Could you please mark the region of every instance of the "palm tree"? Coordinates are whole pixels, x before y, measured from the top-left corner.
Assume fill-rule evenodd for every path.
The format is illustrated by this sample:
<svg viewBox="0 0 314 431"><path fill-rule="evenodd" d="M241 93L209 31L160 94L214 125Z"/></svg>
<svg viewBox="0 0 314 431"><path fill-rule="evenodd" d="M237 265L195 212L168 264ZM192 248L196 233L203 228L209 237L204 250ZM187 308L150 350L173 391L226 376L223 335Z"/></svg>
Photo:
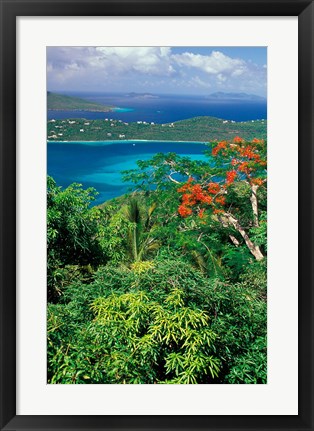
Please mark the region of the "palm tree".
<svg viewBox="0 0 314 431"><path fill-rule="evenodd" d="M133 262L138 262L142 260L151 252L159 248L159 242L151 235L156 227L152 220L152 214L156 208L156 204L154 204L146 210L140 207L138 200L135 198L131 198L129 203L122 208L122 212L128 222L130 222L130 227L128 233L128 248L129 254Z"/></svg>

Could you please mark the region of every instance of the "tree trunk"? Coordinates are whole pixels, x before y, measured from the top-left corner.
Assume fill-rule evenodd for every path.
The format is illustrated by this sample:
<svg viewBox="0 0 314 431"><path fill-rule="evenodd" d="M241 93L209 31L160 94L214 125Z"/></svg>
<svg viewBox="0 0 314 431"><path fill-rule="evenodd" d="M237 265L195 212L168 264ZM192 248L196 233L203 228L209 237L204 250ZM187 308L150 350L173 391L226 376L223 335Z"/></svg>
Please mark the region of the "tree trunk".
<svg viewBox="0 0 314 431"><path fill-rule="evenodd" d="M259 246L258 246L251 241L248 235L242 226L240 225L238 220L233 216L229 213L224 213L224 215L230 224L239 232L243 239L244 239L245 243L256 260L262 260L264 257L260 250Z"/></svg>
<svg viewBox="0 0 314 431"><path fill-rule="evenodd" d="M259 187L258 185L254 184L252 186L251 184L251 189L252 193L250 199L252 205L253 217L253 225L256 227L260 226L259 225L258 208L257 191Z"/></svg>

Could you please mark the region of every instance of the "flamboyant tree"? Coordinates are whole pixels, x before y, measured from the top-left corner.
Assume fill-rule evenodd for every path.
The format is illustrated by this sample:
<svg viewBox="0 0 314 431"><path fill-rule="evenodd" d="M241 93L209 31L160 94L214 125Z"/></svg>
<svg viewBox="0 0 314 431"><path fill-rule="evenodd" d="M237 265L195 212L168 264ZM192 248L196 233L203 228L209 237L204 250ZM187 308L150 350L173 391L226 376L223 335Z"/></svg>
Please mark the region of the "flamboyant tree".
<svg viewBox="0 0 314 431"><path fill-rule="evenodd" d="M255 139L250 142L245 142L241 137L235 137L232 142L222 141L212 147L212 154L217 174L213 180L213 174L209 174L207 178L203 176L202 180L193 178L191 175L187 182L177 190L182 194L181 204L178 209L180 216L184 218L196 213L202 218L206 213L210 213L215 216L224 227L232 226L238 234L240 234L251 253L258 260L262 260L264 257L259 246L250 238L249 231L252 227L259 228L259 214L258 189L266 186L266 168L267 164L266 157L266 143L262 140ZM247 185L250 189L251 215L251 221L245 226L242 225L234 208L234 202L228 200L232 187L239 182ZM240 243L234 235L230 235L231 240L237 247Z"/></svg>

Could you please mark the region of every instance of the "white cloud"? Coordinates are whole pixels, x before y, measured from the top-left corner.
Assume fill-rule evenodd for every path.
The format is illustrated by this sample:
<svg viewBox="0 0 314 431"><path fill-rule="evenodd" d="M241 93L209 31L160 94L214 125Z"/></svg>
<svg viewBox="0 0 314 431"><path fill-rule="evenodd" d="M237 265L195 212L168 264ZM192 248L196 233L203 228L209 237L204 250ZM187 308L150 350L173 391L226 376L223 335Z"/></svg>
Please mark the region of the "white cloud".
<svg viewBox="0 0 314 431"><path fill-rule="evenodd" d="M198 76L194 76L190 81L191 86L198 87L206 88L210 88L211 86L211 84L209 82L202 79Z"/></svg>
<svg viewBox="0 0 314 431"><path fill-rule="evenodd" d="M196 68L201 70L209 74L218 74L222 72L229 72L233 71L240 70L245 66L245 62L240 59L234 59L218 51L213 51L210 55L206 56L205 55L195 54L188 52L181 54L171 56L177 64L181 66L187 66Z"/></svg>
<svg viewBox="0 0 314 431"><path fill-rule="evenodd" d="M226 81L227 80L226 76L222 75L224 74L219 73L217 76L217 78L218 82L222 83Z"/></svg>
<svg viewBox="0 0 314 431"><path fill-rule="evenodd" d="M176 48L162 47L48 47L47 52L47 64L48 84L51 88L86 89L91 88L104 91L111 89L117 91L136 91L140 88L149 91L150 87L158 90L171 92L173 87L177 89L181 87L182 93L186 89L195 89L200 91L205 88L225 88L229 91L236 91L240 88L246 88L247 92L264 91L267 70L265 66L260 66L240 58L233 58L218 50L212 51L208 47L208 55L200 54L192 48L186 48L185 52L177 53Z"/></svg>
<svg viewBox="0 0 314 431"><path fill-rule="evenodd" d="M145 73L160 75L169 75L174 72L174 70L170 63L170 59L171 49L166 47L97 47L96 51L99 55L98 59L100 65L106 69L114 70L115 72L134 71L145 74Z"/></svg>
<svg viewBox="0 0 314 431"><path fill-rule="evenodd" d="M49 63L47 67L47 72L54 82L65 82L71 80L74 76L78 79L86 79L90 76L108 78L112 79L118 75L136 74L145 75L169 76L175 73L175 70L171 64L171 48L165 47L56 47L52 47L48 49Z"/></svg>

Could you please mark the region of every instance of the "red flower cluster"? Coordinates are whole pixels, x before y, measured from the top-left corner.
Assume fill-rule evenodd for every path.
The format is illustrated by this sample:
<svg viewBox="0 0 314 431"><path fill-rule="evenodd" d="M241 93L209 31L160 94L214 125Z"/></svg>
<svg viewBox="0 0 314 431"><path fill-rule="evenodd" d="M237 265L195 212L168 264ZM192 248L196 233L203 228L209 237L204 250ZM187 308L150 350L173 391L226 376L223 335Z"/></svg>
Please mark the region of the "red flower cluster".
<svg viewBox="0 0 314 431"><path fill-rule="evenodd" d="M222 141L220 142L219 142L217 146L214 149L213 147L212 154L213 156L217 156L217 155L221 150L226 149L228 144L227 141Z"/></svg>
<svg viewBox="0 0 314 431"><path fill-rule="evenodd" d="M262 185L264 181L260 178L254 178L251 180L252 184L254 184L260 186Z"/></svg>
<svg viewBox="0 0 314 431"><path fill-rule="evenodd" d="M233 170L234 171L228 171L226 174L226 182L228 185L233 183L237 175L237 172Z"/></svg>
<svg viewBox="0 0 314 431"><path fill-rule="evenodd" d="M252 179L253 175L259 167L266 166L267 164L266 160L262 159L260 153L261 145L263 145L265 141L254 138L251 142L247 143L241 138L237 136L233 139L233 143L230 144L228 153L231 158L230 164L237 173L245 174L247 180L253 185ZM226 185L232 184L234 182L235 176L234 174L227 173L226 181ZM240 178L243 178L243 175L240 175ZM255 181L254 185L259 181Z"/></svg>
<svg viewBox="0 0 314 431"><path fill-rule="evenodd" d="M233 184L238 176L240 180L245 179L252 185L254 184L260 186L264 183L263 179L257 177L260 168L267 165L266 160L262 159L261 151L264 141L255 138L250 142L245 142L241 137L236 136L231 143L224 141L219 142L212 150L213 157L219 156L223 156L222 165L229 164L230 170L226 171L225 182L221 185L212 181L204 189L200 184L196 184L194 179L191 176L188 181L183 186L178 189L178 193L182 193L182 202L178 209L179 216L186 217L192 214L195 206L198 217L203 218L206 207L211 206L214 214L219 214L225 211L221 207L226 205L226 198L224 195L231 184Z"/></svg>
<svg viewBox="0 0 314 431"><path fill-rule="evenodd" d="M195 180L191 177L189 177L188 181L181 187L176 191L181 192L189 191L190 189L190 184Z"/></svg>
<svg viewBox="0 0 314 431"><path fill-rule="evenodd" d="M220 195L221 196L218 196L215 200L215 202L221 205L225 205L226 202L225 197Z"/></svg>
<svg viewBox="0 0 314 431"><path fill-rule="evenodd" d="M244 162L239 165L238 170L239 171L246 174L247 175L249 175L252 170L249 166L248 162Z"/></svg>
<svg viewBox="0 0 314 431"><path fill-rule="evenodd" d="M183 205L180 205L178 209L178 213L182 216L180 217L186 217L192 214L192 209L187 207Z"/></svg>
<svg viewBox="0 0 314 431"><path fill-rule="evenodd" d="M208 192L212 194L217 194L220 190L220 185L217 183L212 182L208 184Z"/></svg>
<svg viewBox="0 0 314 431"><path fill-rule="evenodd" d="M197 205L199 206L203 204L210 205L218 205L216 204L225 205L225 197L219 195L214 200L213 194L217 195L221 190L221 188L219 184L213 182L208 185L207 190L202 188L200 184L193 184L189 181L177 190L182 193L182 204L178 207L178 212L182 217L186 217L192 214L193 210L192 211L193 206ZM198 213L200 218L203 218L205 209L204 208L200 208Z"/></svg>

